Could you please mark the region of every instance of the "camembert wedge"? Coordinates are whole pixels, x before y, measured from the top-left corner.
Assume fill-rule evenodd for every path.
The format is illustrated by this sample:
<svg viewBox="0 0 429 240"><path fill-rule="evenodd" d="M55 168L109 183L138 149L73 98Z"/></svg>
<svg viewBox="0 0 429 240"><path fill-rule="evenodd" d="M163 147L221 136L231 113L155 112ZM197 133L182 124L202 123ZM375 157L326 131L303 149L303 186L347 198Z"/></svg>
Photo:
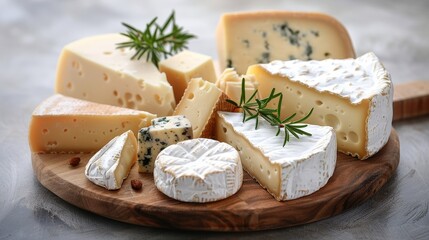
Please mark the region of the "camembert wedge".
<svg viewBox="0 0 429 240"><path fill-rule="evenodd" d="M123 182L128 176L131 168L135 163L137 159L137 142L135 136L132 131L129 130L124 133L114 138L109 142L90 159L85 168L85 175L90 181L109 190L116 190L120 188Z"/></svg>
<svg viewBox="0 0 429 240"><path fill-rule="evenodd" d="M242 113L224 112L218 112L216 136L218 140L230 144L238 150L244 169L263 187L279 201L291 200L311 194L318 190L326 184L333 173L335 168L337 155L335 133L331 126L323 126L309 125L304 129L312 134L312 136L302 136L298 139L292 137L288 143L283 147L284 131L276 137L277 127L271 125L261 118L257 129L255 131L255 120L250 120L243 123L243 118Z"/></svg>

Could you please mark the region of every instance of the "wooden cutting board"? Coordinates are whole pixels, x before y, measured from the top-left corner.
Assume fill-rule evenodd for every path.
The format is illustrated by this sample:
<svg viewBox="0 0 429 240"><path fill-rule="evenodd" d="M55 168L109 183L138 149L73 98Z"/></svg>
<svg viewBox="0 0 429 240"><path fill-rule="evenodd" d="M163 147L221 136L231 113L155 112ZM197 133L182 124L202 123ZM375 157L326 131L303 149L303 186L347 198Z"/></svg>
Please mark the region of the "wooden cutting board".
<svg viewBox="0 0 429 240"><path fill-rule="evenodd" d="M243 185L238 193L222 201L201 204L180 202L169 198L157 190L154 184L152 174L139 174L135 164L130 175L124 182L121 189L116 191L109 191L90 182L84 175L85 166L91 155L32 154L32 161L34 172L41 184L61 198L78 207L103 216L120 221L135 224L154 227L218 231L248 231L281 228L313 222L336 215L365 201L373 195L385 184L395 171L399 162L399 141L396 132L392 130L388 143L379 153L364 161L339 153L334 174L325 187L313 194L294 200L283 202L278 202L247 174L244 175ZM132 190L130 182L133 179L142 179L144 188L140 191ZM81 157L82 161L76 168L69 165L69 159L76 156Z"/></svg>

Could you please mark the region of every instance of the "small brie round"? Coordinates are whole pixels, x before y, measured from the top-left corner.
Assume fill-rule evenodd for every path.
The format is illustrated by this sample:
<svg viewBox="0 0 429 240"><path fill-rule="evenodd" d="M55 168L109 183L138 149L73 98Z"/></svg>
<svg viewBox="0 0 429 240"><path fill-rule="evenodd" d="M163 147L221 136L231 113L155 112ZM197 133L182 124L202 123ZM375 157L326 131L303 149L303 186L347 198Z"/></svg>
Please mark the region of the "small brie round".
<svg viewBox="0 0 429 240"><path fill-rule="evenodd" d="M198 138L179 142L164 149L158 156L155 162L154 175L155 186L166 195L174 199L186 202L210 202L224 199L234 194L240 189L243 179L243 170L238 152L232 146L210 139Z"/></svg>

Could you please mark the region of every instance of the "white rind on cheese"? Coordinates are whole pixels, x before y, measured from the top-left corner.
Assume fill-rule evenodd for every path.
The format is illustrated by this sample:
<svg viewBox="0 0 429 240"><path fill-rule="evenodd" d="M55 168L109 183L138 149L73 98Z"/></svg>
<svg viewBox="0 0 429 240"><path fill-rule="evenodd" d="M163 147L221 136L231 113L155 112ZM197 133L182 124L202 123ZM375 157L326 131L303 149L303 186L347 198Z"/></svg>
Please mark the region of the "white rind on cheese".
<svg viewBox="0 0 429 240"><path fill-rule="evenodd" d="M333 126L337 133L338 150L365 160L380 150L387 142L390 136L393 111L393 86L389 74L374 53L368 53L356 59L330 59L319 61L301 61L297 60L289 61L274 61L268 64L262 64L249 67L248 74L254 74L256 79L259 83L259 90L261 97L267 97L273 88L283 93L282 116L284 118L296 112L302 117L314 107L314 112L307 121L312 124Z"/></svg>
<svg viewBox="0 0 429 240"><path fill-rule="evenodd" d="M255 131L255 121L251 120L244 123L242 121L242 113L222 112L218 112L217 127L217 139L232 145L238 150L242 161L243 167L250 175L258 181L260 185L268 190L277 200L282 201L294 199L308 195L318 190L326 184L333 173L335 168L337 155L335 132L330 126L323 126L309 125L304 129L313 135L311 136L302 136L298 139L291 137L290 141L283 147L284 131L276 137L277 127L271 125L261 118L258 127Z"/></svg>
<svg viewBox="0 0 429 240"><path fill-rule="evenodd" d="M120 189L123 181L129 174L131 168L137 159L137 142L135 136L132 131L128 131L116 137L109 142L89 160L85 168L85 176L92 182L109 190L115 190Z"/></svg>
<svg viewBox="0 0 429 240"><path fill-rule="evenodd" d="M163 150L158 156L155 162L154 177L155 184L158 189L166 195L174 199L186 202L208 202L217 201L228 197L234 194L240 189L243 179L243 172L239 154L234 148L227 144L210 139L198 138L199 139L186 140L170 146Z"/></svg>
<svg viewBox="0 0 429 240"><path fill-rule="evenodd" d="M91 102L56 94L43 101L33 112L29 130L29 141L32 152L41 152L54 153L67 152L65 153L93 152L97 151L113 138L128 130L132 130L136 135L140 128L150 125L151 120L157 116L147 112L124 108Z"/></svg>
<svg viewBox="0 0 429 240"><path fill-rule="evenodd" d="M172 87L168 82L164 73L160 73L155 65L146 61L144 56L139 60L131 60L131 57L135 54L135 50L124 48L118 49L116 44L130 40L119 34L106 34L81 39L66 45L63 49L58 63L56 85L56 92L65 95L89 101L151 112L161 116L171 115L176 104Z"/></svg>

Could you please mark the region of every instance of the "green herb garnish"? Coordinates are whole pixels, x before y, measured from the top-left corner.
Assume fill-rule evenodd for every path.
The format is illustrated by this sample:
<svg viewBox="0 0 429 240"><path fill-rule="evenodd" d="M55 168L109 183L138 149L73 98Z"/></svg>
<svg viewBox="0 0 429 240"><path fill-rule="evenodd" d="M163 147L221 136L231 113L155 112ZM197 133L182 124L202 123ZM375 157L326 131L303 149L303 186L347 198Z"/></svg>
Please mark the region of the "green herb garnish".
<svg viewBox="0 0 429 240"><path fill-rule="evenodd" d="M197 37L184 31L183 27L179 27L176 23L174 10L163 25L158 25L156 22L158 17L156 17L146 25L146 29L142 31L126 23L121 24L127 28L127 33L121 33L121 35L128 37L130 41L119 43L117 44L117 48L128 48L133 49L137 52L130 59L141 59L146 53L146 60L154 63L157 67L161 57L166 58L175 54L187 48L188 39L189 40Z"/></svg>
<svg viewBox="0 0 429 240"><path fill-rule="evenodd" d="M243 77L242 81L242 85L240 102L238 105L235 101L228 99L226 101L243 110L243 123L252 119L256 120L255 129L259 128L258 127L259 121L260 116L273 126L277 126L278 130L276 136L280 134L281 130L284 129L285 135L283 146L290 140L290 134L299 139L299 135L304 135L311 136L312 134L301 129L307 127L307 125L301 123L304 121L313 113L313 107L308 114L299 120L293 121L293 118L297 115L295 113L288 117L283 120L280 119L281 113L281 108L282 100L283 96L281 92L275 94L275 89L273 89L268 97L264 99L257 99L256 96L258 91L257 90L252 94L250 98L246 100L245 91L245 80ZM277 109L271 108L268 107L269 103L278 99L277 105Z"/></svg>

